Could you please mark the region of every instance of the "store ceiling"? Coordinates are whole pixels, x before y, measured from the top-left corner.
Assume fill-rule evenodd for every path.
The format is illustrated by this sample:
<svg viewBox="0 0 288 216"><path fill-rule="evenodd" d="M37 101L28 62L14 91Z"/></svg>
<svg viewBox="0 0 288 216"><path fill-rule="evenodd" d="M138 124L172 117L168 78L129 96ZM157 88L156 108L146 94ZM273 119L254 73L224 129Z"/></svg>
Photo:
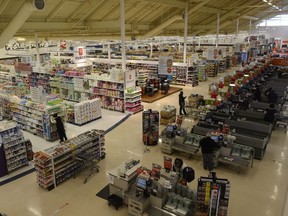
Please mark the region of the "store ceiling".
<svg viewBox="0 0 288 216"><path fill-rule="evenodd" d="M33 11L28 14L17 15L21 10L25 1L33 2L33 0L0 0L0 33L1 31L0 42L4 34L9 34L15 37L34 38L36 32L39 38L52 39L113 39L120 38L120 0L45 0L45 9L38 11ZM261 0L188 0L189 21L188 22L188 36L212 34L216 34L217 12L220 11L220 34L224 34L235 33L237 20L239 17L239 30L249 30L250 19L252 22L252 26L263 19L285 13L285 8L287 0L271 0L269 1L283 10L281 12ZM125 8L126 34L128 39L134 39L145 38L162 35L163 36L183 36L184 32L184 13L186 5L186 0L125 0ZM10 22L20 17L23 24L15 29L15 33L11 30L11 26ZM41 0L34 0L35 1L41 3ZM30 11L25 9L25 13Z"/></svg>

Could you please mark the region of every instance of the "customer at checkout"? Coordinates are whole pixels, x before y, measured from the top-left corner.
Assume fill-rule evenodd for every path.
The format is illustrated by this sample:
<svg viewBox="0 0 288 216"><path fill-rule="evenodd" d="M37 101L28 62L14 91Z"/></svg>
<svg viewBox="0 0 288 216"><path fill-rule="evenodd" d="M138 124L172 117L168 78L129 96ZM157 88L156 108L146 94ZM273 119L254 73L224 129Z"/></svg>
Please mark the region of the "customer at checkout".
<svg viewBox="0 0 288 216"><path fill-rule="evenodd" d="M201 139L199 144L200 144L203 160L203 167L205 170L209 170L209 171L213 170L214 165L213 162L213 154L214 150L221 147L219 144L214 141L211 137L211 133L207 133L205 137Z"/></svg>
<svg viewBox="0 0 288 216"><path fill-rule="evenodd" d="M277 111L274 104L270 104L269 107L268 106L265 112L264 120L270 122L274 122L275 118L275 113L276 115Z"/></svg>

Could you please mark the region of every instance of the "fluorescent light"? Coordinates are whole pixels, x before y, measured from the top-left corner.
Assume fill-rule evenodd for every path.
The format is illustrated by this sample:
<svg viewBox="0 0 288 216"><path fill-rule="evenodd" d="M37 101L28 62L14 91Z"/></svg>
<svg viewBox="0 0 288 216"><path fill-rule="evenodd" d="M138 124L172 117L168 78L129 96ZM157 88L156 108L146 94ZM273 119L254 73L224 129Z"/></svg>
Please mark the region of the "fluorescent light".
<svg viewBox="0 0 288 216"><path fill-rule="evenodd" d="M279 11L282 11L282 9L279 9Z"/></svg>
<svg viewBox="0 0 288 216"><path fill-rule="evenodd" d="M276 8L275 4L274 6L273 4L272 7Z"/></svg>
<svg viewBox="0 0 288 216"><path fill-rule="evenodd" d="M249 75L247 74L243 75L246 77L249 77Z"/></svg>
<svg viewBox="0 0 288 216"><path fill-rule="evenodd" d="M272 3L270 2L267 3L270 5L272 5Z"/></svg>
<svg viewBox="0 0 288 216"><path fill-rule="evenodd" d="M231 84L233 83L229 84L229 86L234 87L235 85L236 84Z"/></svg>
<svg viewBox="0 0 288 216"><path fill-rule="evenodd" d="M263 2L267 2L267 0L263 0Z"/></svg>

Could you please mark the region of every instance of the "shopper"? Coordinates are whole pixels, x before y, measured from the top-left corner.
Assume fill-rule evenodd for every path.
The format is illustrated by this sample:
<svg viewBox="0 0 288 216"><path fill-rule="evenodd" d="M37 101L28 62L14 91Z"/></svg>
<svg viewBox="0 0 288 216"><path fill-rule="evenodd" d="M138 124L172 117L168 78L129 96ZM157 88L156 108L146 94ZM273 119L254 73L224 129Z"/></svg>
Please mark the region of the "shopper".
<svg viewBox="0 0 288 216"><path fill-rule="evenodd" d="M274 122L275 118L275 113L276 115L277 111L274 105L275 104L270 104L268 108L266 109L265 113L264 120L270 122Z"/></svg>
<svg viewBox="0 0 288 216"><path fill-rule="evenodd" d="M261 93L262 95L260 88L261 87L256 87L256 89L254 93L254 100L259 101L261 101Z"/></svg>
<svg viewBox="0 0 288 216"><path fill-rule="evenodd" d="M210 133L207 133L205 137L201 139L199 144L200 144L202 154L203 162L203 166L205 170L209 170L209 171L213 170L214 165L213 162L213 153L215 149L220 148L220 145L213 140Z"/></svg>
<svg viewBox="0 0 288 216"><path fill-rule="evenodd" d="M185 109L185 101L186 95L184 98L183 93L183 91L180 91L179 96L179 103L180 109L179 114L182 115L183 115L184 112L184 115L187 115L187 113Z"/></svg>
<svg viewBox="0 0 288 216"><path fill-rule="evenodd" d="M55 115L54 113L52 120L51 118L51 122L56 124L57 131L60 139L60 143L64 142L64 139L66 142L67 138L64 125L62 120L60 116L56 113ZM54 118L54 122L53 120Z"/></svg>

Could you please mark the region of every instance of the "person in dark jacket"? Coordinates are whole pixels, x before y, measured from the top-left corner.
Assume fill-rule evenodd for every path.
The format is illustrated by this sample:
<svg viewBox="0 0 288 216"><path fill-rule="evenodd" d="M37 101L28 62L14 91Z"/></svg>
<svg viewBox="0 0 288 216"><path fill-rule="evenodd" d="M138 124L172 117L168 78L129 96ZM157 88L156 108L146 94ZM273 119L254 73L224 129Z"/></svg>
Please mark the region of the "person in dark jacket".
<svg viewBox="0 0 288 216"><path fill-rule="evenodd" d="M183 115L183 112L185 116L187 113L185 109L185 101L186 95L184 98L183 93L183 91L180 91L179 96L179 103L180 109L179 114L182 115Z"/></svg>
<svg viewBox="0 0 288 216"><path fill-rule="evenodd" d="M217 143L211 138L211 134L207 133L206 137L205 137L201 139L199 144L200 144L203 160L203 166L206 171L208 169L209 171L213 170L213 153L215 149L220 147L218 143Z"/></svg>
<svg viewBox="0 0 288 216"><path fill-rule="evenodd" d="M254 93L254 100L259 101L261 101L261 91L259 87L256 87L256 89Z"/></svg>
<svg viewBox="0 0 288 216"><path fill-rule="evenodd" d="M275 118L275 113L276 115L277 111L274 105L275 104L270 104L269 107L268 106L266 110L265 113L266 111L264 118L264 120L270 122L274 122Z"/></svg>
<svg viewBox="0 0 288 216"><path fill-rule="evenodd" d="M57 130L60 140L60 144L61 143L65 140L66 142L67 138L64 125L62 120L60 116L57 113L53 115L53 119L54 118Z"/></svg>

